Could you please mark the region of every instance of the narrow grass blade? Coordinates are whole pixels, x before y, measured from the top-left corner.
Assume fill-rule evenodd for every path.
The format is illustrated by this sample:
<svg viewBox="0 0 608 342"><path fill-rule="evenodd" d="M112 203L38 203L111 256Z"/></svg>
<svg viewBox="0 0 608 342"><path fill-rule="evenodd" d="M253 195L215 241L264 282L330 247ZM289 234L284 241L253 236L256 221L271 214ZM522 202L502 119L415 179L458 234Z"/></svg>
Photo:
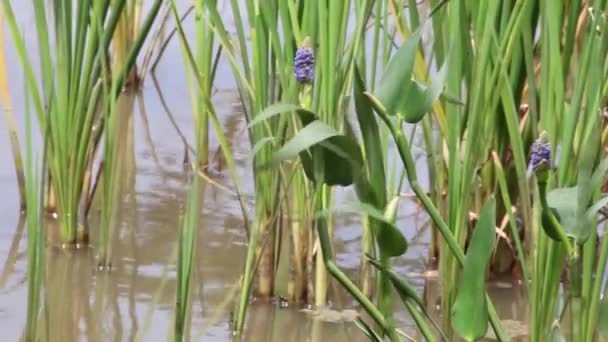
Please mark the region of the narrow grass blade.
<svg viewBox="0 0 608 342"><path fill-rule="evenodd" d="M176 305L175 310L175 341L183 341L186 325L186 318L189 313L189 307L192 277L193 273L193 265L195 261L197 236L199 225L201 205L201 192L202 184L200 178L195 174L192 181L186 205L186 210L180 231L178 243L179 245L178 252Z"/></svg>

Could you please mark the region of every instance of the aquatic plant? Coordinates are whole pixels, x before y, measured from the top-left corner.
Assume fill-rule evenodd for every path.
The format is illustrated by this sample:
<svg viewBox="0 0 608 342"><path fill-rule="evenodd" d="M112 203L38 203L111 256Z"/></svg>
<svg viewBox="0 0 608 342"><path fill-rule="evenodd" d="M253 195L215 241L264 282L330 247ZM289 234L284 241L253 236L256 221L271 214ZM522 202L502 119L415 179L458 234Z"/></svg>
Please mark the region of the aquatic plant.
<svg viewBox="0 0 608 342"><path fill-rule="evenodd" d="M45 279L45 253L46 227L43 203L44 195L44 175L47 159L47 140L45 139L45 146L41 164L39 157L34 155L34 150L32 142L32 117L29 107L26 102L25 153L25 177L26 211L25 216L27 227L27 278L28 286L27 313L25 335L25 340L37 340L44 330L40 321L44 301L43 294Z"/></svg>
<svg viewBox="0 0 608 342"><path fill-rule="evenodd" d="M288 1L229 1L236 34L230 34L226 17L215 0L198 0L193 3L195 40L186 37L176 0L169 3L185 66L195 125L194 163L187 164L192 181L179 231L174 332L176 341L187 337L199 218L207 184L210 134L216 134L242 213L248 242L234 324L236 333L243 330L252 294L265 299L280 297L321 307L328 303L329 275L354 297L376 325L359 319L360 328L372 339L401 340L394 318L394 294L398 295L426 340L462 338L471 341L485 337L489 324L500 341L509 338L486 291L487 274L519 270L530 302L530 341L569 336L572 340L593 341L606 327L607 307L605 277L608 258L608 237L598 231L599 214L608 202L603 190L608 163L603 148L608 138L605 115L608 80L606 17L608 4L602 0L558 2L433 0L420 3L412 0ZM38 177L28 144L22 195L27 205L29 297L27 339L35 338L42 279L43 201L59 216L61 243L84 243L87 239L86 215L97 186L92 180L101 178L102 213L98 253L100 267L111 265L112 237L119 194L122 92L162 1L155 1L140 28L141 8L133 1L34 2L41 77L37 77L9 0L2 4L25 74L29 99L45 139L43 173ZM442 283L443 327L432 322L417 291L392 266L393 260L406 252L408 243L395 224L402 188L410 188L432 222L432 258L437 257ZM229 63L239 91L251 146L256 204L251 230L231 147L215 111L212 91L218 63ZM336 212L361 213L361 279L348 278L335 262L332 234ZM425 145L429 186L424 186L411 137L421 135ZM349 203L335 203L334 187L352 187L358 199ZM0 87L4 109L11 106L0 68ZM21 169L18 142L12 141L16 172ZM508 222L509 230L497 231L498 221ZM103 146L103 163L95 158ZM29 125L25 143L32 143ZM96 166L100 177L91 176Z"/></svg>
<svg viewBox="0 0 608 342"><path fill-rule="evenodd" d="M88 241L88 232L84 208L86 201L90 199L91 168L98 145L106 126L112 126L112 108L123 87L126 75L133 64L158 11L161 1L155 1L129 53L121 66L116 65L118 70L111 71L107 63L111 41L127 1L112 1L78 2L66 1L49 3L33 0L33 5L35 12L40 70L40 79L36 77L33 66L34 58L26 51L25 38L19 30L10 1L3 1L2 5L18 56L24 69L26 82L41 132L48 132L48 186L47 209L57 214L60 225L58 240L63 243L80 243ZM111 188L113 176L109 172L113 165L112 152L113 137L110 133L106 138L106 161L104 167L107 186ZM106 205L112 202L107 195ZM113 210L104 206L106 212ZM54 33L52 41L49 33ZM54 18L48 18L51 12ZM105 225L112 224L106 220Z"/></svg>

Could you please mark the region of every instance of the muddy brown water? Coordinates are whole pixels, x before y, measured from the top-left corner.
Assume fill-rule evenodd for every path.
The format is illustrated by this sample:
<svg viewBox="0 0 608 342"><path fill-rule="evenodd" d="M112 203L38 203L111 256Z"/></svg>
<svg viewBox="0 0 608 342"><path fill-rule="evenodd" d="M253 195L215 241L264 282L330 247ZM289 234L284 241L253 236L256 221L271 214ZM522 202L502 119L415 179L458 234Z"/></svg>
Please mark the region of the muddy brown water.
<svg viewBox="0 0 608 342"><path fill-rule="evenodd" d="M123 164L121 183L122 193L115 235L112 272L96 271L94 247L68 252L52 245L46 249L46 318L43 323L49 325L50 341L161 341L171 338L176 281L175 252L178 227L187 189L187 177L182 166L184 144L165 111L152 78L148 75L141 91L123 102L121 112L125 129L121 140ZM189 339L195 341L227 341L232 339L250 341L366 341L365 337L353 323L322 320L293 306L284 308L272 303L253 302L244 333L239 339L232 336L230 326L235 296L235 285L241 275L246 249L246 238L238 201L230 194L210 184L206 190L200 225ZM6 125L0 124L0 281L0 329L2 341L18 341L24 333L27 305L26 230L19 214L18 192ZM249 204L253 203L253 186L246 129L229 66L222 62L213 99L232 147ZM161 91L180 130L192 142L193 122L180 49L175 39L169 46L155 74ZM398 273L405 275L422 290L426 280L415 275L425 273L430 233L422 223L427 219L414 204L403 202L397 224L410 242L409 252L394 261ZM339 215L336 219L335 245L338 264L354 279L358 279L360 260L360 217ZM501 317L516 323L525 320L525 301L517 287L507 281L490 287ZM12 100L23 146L25 120L24 111L23 76L9 37L5 31ZM25 1L15 5L24 31L33 37L35 28L31 9ZM333 309L357 308L355 303L334 284L330 291ZM418 340L412 320L399 308L396 321L404 332ZM429 309L436 314L437 286L428 286ZM354 192L347 189L338 191L337 201L354 199ZM231 186L228 174L218 174L214 179L225 186ZM91 222L93 233L98 209L94 206ZM35 40L27 42L31 52L35 50ZM211 150L218 148L217 140L211 139ZM39 147L40 138L33 142Z"/></svg>

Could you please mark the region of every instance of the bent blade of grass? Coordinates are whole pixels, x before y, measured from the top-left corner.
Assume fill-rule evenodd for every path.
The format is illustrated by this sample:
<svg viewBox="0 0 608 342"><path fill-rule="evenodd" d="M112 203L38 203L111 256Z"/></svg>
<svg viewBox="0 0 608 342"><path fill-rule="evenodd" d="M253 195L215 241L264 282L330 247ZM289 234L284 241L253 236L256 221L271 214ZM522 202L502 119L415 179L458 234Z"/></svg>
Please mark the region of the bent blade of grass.
<svg viewBox="0 0 608 342"><path fill-rule="evenodd" d="M421 30L417 30L399 49L386 68L384 72L381 80L374 94L383 105L388 113L393 115L402 111L403 107L409 99L404 97L402 91L404 84L408 87L412 85L411 79L414 66L414 62L421 34Z"/></svg>

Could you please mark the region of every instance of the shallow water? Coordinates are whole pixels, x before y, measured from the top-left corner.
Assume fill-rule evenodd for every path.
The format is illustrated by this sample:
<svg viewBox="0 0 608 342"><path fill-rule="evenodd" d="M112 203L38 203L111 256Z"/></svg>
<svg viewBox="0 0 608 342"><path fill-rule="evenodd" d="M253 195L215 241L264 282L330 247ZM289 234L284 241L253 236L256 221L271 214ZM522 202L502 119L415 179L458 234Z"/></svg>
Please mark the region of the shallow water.
<svg viewBox="0 0 608 342"><path fill-rule="evenodd" d="M112 272L96 271L93 247L69 252L53 246L46 249L46 307L51 341L117 341L130 340L161 341L171 337L176 279L175 257L177 232L187 189L187 176L183 168L184 144L170 121L151 77L147 76L142 92L123 99L122 112L125 128L121 146L125 165L121 179L122 194L115 239ZM229 325L235 296L235 285L241 275L246 249L245 231L238 203L232 195L213 185L207 185L199 234L190 335L191 340L226 341L232 338ZM0 330L4 341L18 341L25 327L27 299L25 232L18 209L18 193L6 127L0 124L0 244ZM242 341L366 341L363 335L353 323L331 323L320 321L294 307L283 308L273 303L253 302ZM214 103L231 143L248 201L252 205L253 196L246 130L229 68L225 62L220 67ZM181 131L191 142L193 134L191 110L180 49L175 40L169 45L156 73L160 88ZM411 243L406 255L395 260L395 268L399 274L423 273L426 269L427 251L430 239L428 229L421 228L425 218L412 203L403 202L397 224ZM336 256L339 264L353 279L357 279L360 253L360 219L355 216L339 216L336 220ZM24 118L23 78L8 35L5 31L10 81L14 83L12 97L23 143ZM516 286L495 289L499 312L505 319L522 320L522 299ZM355 305L348 295L330 288L334 308L351 308ZM25 32L34 31L32 11L24 4L20 15ZM407 334L416 335L408 315L400 311L397 317L398 324ZM338 192L338 201L354 198L354 193L349 189ZM214 181L231 187L229 176L219 174ZM430 285L426 294L430 304L436 302L436 293ZM410 278L422 290L425 278ZM97 210L94 206L91 223L94 232ZM210 149L215 150L219 144L212 137Z"/></svg>

